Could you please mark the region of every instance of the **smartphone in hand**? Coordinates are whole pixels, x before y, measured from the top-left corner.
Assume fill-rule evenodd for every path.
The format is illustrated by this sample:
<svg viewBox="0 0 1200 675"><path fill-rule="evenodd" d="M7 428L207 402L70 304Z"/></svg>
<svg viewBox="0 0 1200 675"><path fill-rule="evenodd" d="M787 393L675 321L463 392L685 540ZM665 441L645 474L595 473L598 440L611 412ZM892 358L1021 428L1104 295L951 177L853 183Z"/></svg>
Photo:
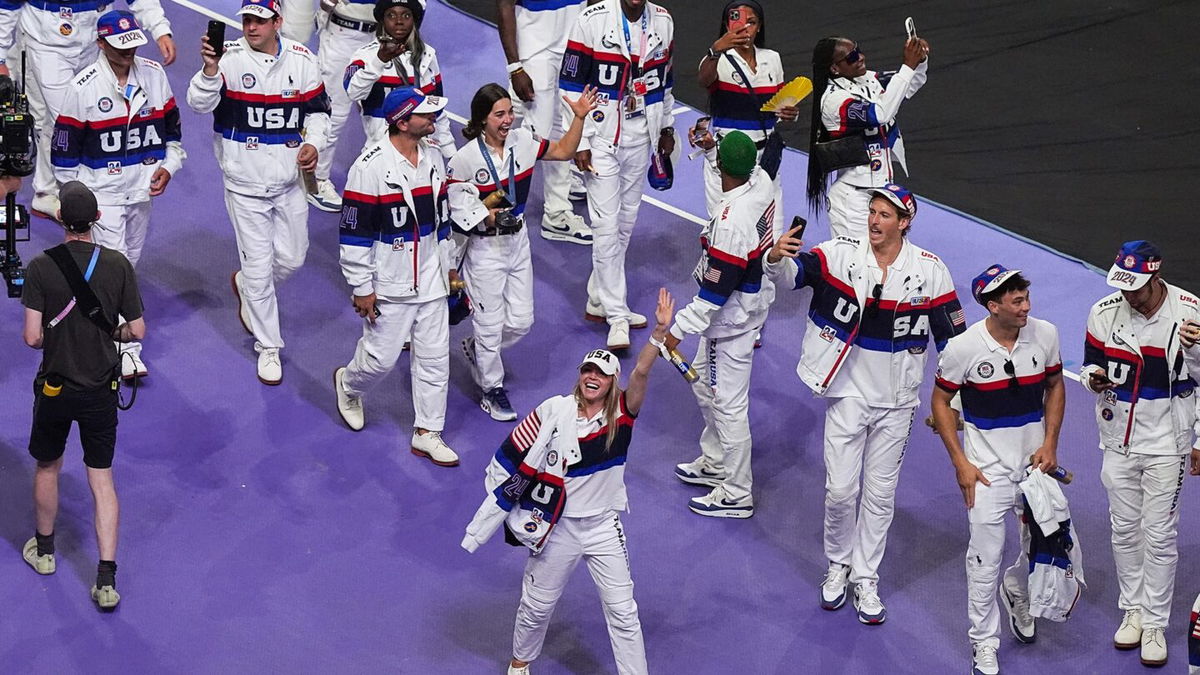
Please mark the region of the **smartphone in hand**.
<svg viewBox="0 0 1200 675"><path fill-rule="evenodd" d="M729 15L728 28L729 32L736 32L747 25L749 17L742 12L740 8L735 7L729 11Z"/></svg>
<svg viewBox="0 0 1200 675"><path fill-rule="evenodd" d="M226 24L223 21L211 20L208 23L207 35L209 45L215 50L218 60L223 54L224 48Z"/></svg>
<svg viewBox="0 0 1200 675"><path fill-rule="evenodd" d="M916 29L915 28L915 24L912 17L907 17L905 20L905 27L908 39L911 40L917 37Z"/></svg>

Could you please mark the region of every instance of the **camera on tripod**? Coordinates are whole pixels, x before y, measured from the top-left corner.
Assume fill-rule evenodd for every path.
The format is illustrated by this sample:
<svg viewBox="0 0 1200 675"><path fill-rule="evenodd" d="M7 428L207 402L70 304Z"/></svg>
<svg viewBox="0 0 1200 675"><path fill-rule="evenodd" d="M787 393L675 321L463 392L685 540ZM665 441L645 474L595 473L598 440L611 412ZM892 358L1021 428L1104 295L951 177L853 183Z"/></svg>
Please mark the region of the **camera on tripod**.
<svg viewBox="0 0 1200 675"><path fill-rule="evenodd" d="M33 173L33 121L25 93L19 90L9 76L0 76L0 176L11 177L24 177ZM5 195L4 209L1 213L4 236L0 243L0 272L6 284L8 298L21 297L24 281L24 269L16 247L17 243L29 240L29 215L25 207L16 203L16 193L12 192Z"/></svg>

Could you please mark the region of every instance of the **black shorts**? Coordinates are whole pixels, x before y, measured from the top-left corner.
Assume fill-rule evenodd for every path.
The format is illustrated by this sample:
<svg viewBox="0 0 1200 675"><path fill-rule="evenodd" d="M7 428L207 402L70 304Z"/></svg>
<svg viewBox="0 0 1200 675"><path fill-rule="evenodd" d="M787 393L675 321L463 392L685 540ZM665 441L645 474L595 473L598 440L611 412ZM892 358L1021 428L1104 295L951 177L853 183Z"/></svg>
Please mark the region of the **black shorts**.
<svg viewBox="0 0 1200 675"><path fill-rule="evenodd" d="M53 462L63 455L72 422L78 422L80 439L84 454L84 463L89 468L106 469L111 467L114 455L118 417L118 397L116 392L107 387L86 391L69 391L65 389L56 397L45 396L40 390L36 392L29 446L30 455L40 462Z"/></svg>

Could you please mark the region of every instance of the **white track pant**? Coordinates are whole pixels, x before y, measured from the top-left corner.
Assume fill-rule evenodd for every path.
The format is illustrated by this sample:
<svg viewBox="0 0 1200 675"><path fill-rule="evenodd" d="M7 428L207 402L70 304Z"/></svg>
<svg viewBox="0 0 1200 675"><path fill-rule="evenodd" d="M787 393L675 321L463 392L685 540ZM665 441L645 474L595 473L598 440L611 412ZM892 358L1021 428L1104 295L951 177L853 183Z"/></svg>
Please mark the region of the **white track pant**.
<svg viewBox="0 0 1200 675"><path fill-rule="evenodd" d="M618 673L622 675L640 675L648 672L642 632L633 590L624 532L617 512L610 511L599 515L578 518L564 517L560 519L542 552L529 557L525 569L521 598L516 617L513 640L513 656L520 661L533 661L540 655L549 623L556 605L579 559L585 560L600 596Z"/></svg>
<svg viewBox="0 0 1200 675"><path fill-rule="evenodd" d="M877 581L879 566L885 551L888 532L894 515L894 500L901 466L910 434L915 408L874 408L857 396L832 399L825 414L824 443L824 459L826 469L824 531L824 551L829 561L851 566L850 580L854 583L866 580Z"/></svg>
<svg viewBox="0 0 1200 675"><path fill-rule="evenodd" d="M514 107L524 112L522 127L531 129L541 138L558 140L562 135L560 120L562 102L557 84L562 54L546 50L523 62L523 68L532 80L534 88L534 100L525 104L513 92L512 99ZM538 164L543 180L544 214L554 214L573 211L568 198L572 162L545 161Z"/></svg>
<svg viewBox="0 0 1200 675"><path fill-rule="evenodd" d="M303 264L308 247L308 209L303 190L297 182L278 195L270 197L251 196L225 190L225 202L236 237L242 274L242 293L249 310L250 328L257 341L265 348L281 348L285 345L280 332L278 305L274 285L284 280Z"/></svg>
<svg viewBox="0 0 1200 675"><path fill-rule="evenodd" d="M1006 514L1012 512L1016 517L1015 522L1019 523L1021 507L1021 494L1017 484L1006 477L990 478L991 486L980 483L975 484L975 506L968 510L970 537L965 562L967 578L969 631L969 638L972 643L987 642L999 649L1000 617L997 596L999 571L1006 535ZM1012 579L1015 586L1028 594L1028 560L1026 552L1029 544L1028 530L1017 525L1020 533L1020 551L1015 561L1005 572L1005 577Z"/></svg>
<svg viewBox="0 0 1200 675"><path fill-rule="evenodd" d="M374 39L374 34L345 28L328 21L319 33L318 62L325 90L329 97L331 106L329 134L325 149L319 154L315 175L318 180L329 180L338 140L348 121L353 103L347 95L344 85L345 71L356 51Z"/></svg>
<svg viewBox="0 0 1200 675"><path fill-rule="evenodd" d="M868 227L870 197L868 191L860 190L843 180L837 180L828 190L830 237L846 236L860 239L866 235Z"/></svg>
<svg viewBox="0 0 1200 675"><path fill-rule="evenodd" d="M514 234L486 237L470 236L463 267L473 307L472 319L475 342L475 356L480 379L476 384L486 392L504 384L504 367L501 357L501 349L509 347L529 332L534 320L532 263L527 228Z"/></svg>
<svg viewBox="0 0 1200 675"><path fill-rule="evenodd" d="M705 422L700 440L701 451L706 464L711 470L725 472L727 477L722 485L731 501L751 497L752 483L751 458L752 442L748 416L749 398L748 394L754 348L756 327L735 336L723 338L710 338L701 336L696 354L692 364L700 378L691 386Z"/></svg>
<svg viewBox="0 0 1200 675"><path fill-rule="evenodd" d="M97 59L98 47L90 46L72 57L67 52L51 49L39 49L31 42L26 40L27 50L26 64L28 80L27 94L31 113L36 125L37 156L33 184L35 196L50 195L58 196L58 188L50 162L52 136L55 122L61 111L66 90L75 74ZM14 59L19 61L19 53L13 52Z"/></svg>
<svg viewBox="0 0 1200 675"><path fill-rule="evenodd" d="M600 144L592 148L592 164L594 171L585 177L588 194L588 206L593 234L592 256L593 269L588 281L589 304L601 306L609 322L628 319L630 312L628 307L625 268L626 255L645 185L650 150L648 137L637 141L623 138L621 147L613 148Z"/></svg>
<svg viewBox="0 0 1200 675"><path fill-rule="evenodd" d="M411 396L415 411L414 428L440 432L444 428L449 372L448 306L445 297L422 302L391 302L381 298L376 301L380 314L373 323L363 320L363 334L357 344L354 355L343 377L343 385L346 392L355 396L362 396L394 368L405 342L411 342Z"/></svg>
<svg viewBox="0 0 1200 675"><path fill-rule="evenodd" d="M1186 455L1159 456L1133 453L1126 455L1114 452L1104 452L1101 479L1108 493L1113 551L1119 586L1119 607L1124 610L1141 608L1143 628L1168 627L1178 556L1177 546L1179 497L1185 473Z"/></svg>
<svg viewBox="0 0 1200 675"><path fill-rule="evenodd" d="M151 201L130 204L99 204L100 217L91 230L92 238L95 243L118 251L125 255L131 265L137 266L144 244L149 222ZM142 347L140 342L135 341L127 343L117 343L119 352L129 352L140 358Z"/></svg>

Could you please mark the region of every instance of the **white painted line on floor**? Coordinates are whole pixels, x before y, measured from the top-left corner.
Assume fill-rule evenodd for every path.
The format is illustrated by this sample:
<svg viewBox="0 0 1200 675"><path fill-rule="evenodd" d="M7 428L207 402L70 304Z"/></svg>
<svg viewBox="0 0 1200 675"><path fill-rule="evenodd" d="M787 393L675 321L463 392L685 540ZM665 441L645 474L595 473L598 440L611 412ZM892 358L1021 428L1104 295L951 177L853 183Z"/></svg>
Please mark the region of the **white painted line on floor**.
<svg viewBox="0 0 1200 675"><path fill-rule="evenodd" d="M219 20L234 28L241 29L241 23L220 14L199 4L190 0L172 0L177 4L195 11L211 19Z"/></svg>

